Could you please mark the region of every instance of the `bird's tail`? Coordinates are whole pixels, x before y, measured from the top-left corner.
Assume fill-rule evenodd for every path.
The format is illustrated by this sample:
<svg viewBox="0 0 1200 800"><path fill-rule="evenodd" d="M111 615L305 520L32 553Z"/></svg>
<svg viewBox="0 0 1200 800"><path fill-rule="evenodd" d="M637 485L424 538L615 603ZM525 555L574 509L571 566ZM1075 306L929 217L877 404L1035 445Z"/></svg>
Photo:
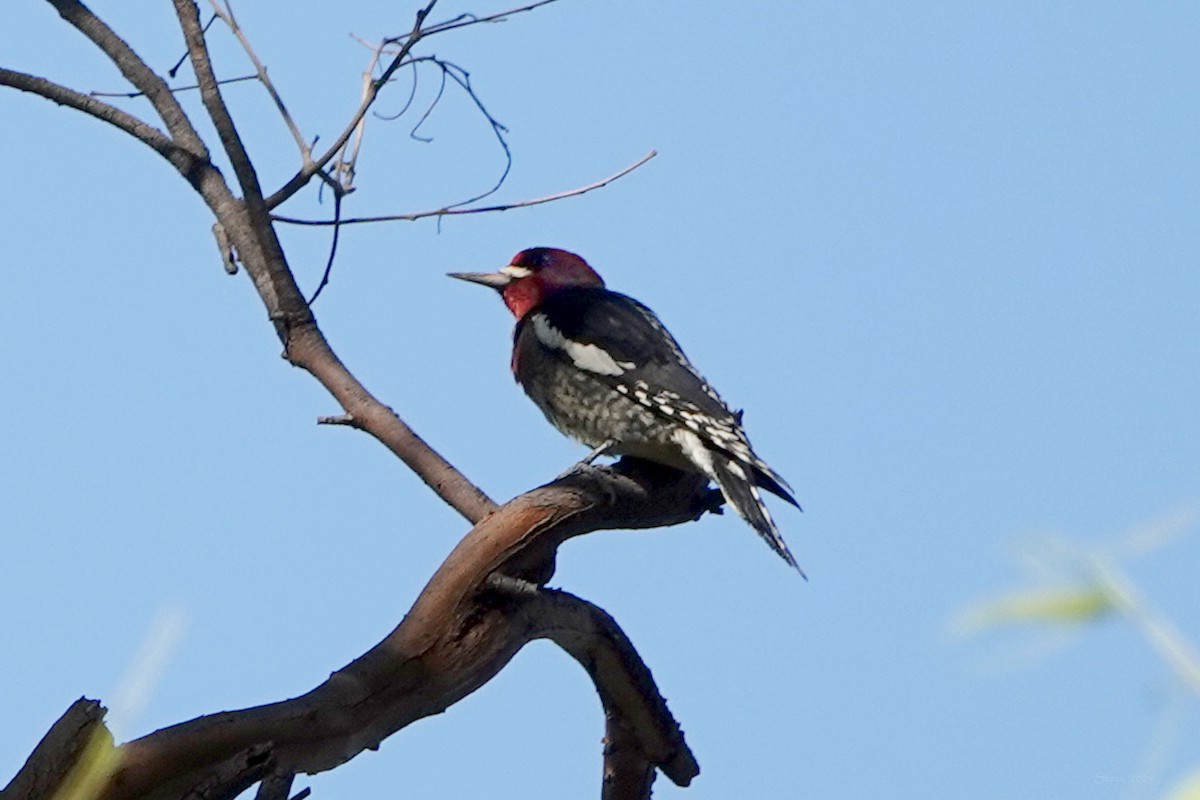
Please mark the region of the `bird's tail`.
<svg viewBox="0 0 1200 800"><path fill-rule="evenodd" d="M737 512L766 542L773 550L804 577L806 577L788 548L769 512L751 473L752 468L736 459L717 452L712 452L713 478L718 485L727 501Z"/></svg>

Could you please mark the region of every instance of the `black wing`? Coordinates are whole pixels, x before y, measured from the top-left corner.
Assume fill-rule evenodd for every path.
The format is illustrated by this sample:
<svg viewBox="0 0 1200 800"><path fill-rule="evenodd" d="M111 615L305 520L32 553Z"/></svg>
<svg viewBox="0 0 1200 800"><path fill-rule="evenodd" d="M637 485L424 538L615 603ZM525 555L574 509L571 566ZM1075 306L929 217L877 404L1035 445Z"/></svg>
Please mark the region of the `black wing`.
<svg viewBox="0 0 1200 800"><path fill-rule="evenodd" d="M726 451L751 468L759 485L799 508L786 482L753 452L741 426L741 413L735 414L686 357L681 347L651 309L628 296L598 287L580 287L557 291L523 318L515 331L518 357L523 347L533 345L532 338L543 339L542 344L568 358L567 348L574 348L576 367L587 369L590 363L594 377L665 417L696 430L709 447Z"/></svg>
<svg viewBox="0 0 1200 800"><path fill-rule="evenodd" d="M530 324L529 317L539 313L567 340L600 348L624 368L622 374L609 376L612 382L635 386L640 380L651 393L670 394L693 405L702 413L719 419L734 418L734 414L688 359L675 339L649 308L628 296L601 288L582 287L556 292L522 321L522 325Z"/></svg>

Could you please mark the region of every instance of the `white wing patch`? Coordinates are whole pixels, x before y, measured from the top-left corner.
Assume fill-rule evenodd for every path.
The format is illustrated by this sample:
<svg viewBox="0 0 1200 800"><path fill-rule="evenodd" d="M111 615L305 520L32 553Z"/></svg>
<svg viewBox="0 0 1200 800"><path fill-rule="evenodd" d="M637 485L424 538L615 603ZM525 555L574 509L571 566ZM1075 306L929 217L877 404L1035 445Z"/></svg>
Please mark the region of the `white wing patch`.
<svg viewBox="0 0 1200 800"><path fill-rule="evenodd" d="M736 416L718 418L711 416L673 392L664 389L653 394L645 381L637 380L631 388L621 384L616 386L617 391L626 396L632 395L639 403L666 416L678 419L688 429L678 431L675 435L676 440L688 455L693 456L691 439L685 441L687 435L695 436L697 442L707 442L725 451L744 464L757 469L761 469L778 481L774 474L753 452ZM731 462L729 469L745 479L744 475L739 474L737 464Z"/></svg>
<svg viewBox="0 0 1200 800"><path fill-rule="evenodd" d="M621 375L635 366L633 362L616 361L610 354L596 344L585 344L568 339L560 331L553 327L543 314L534 314L532 321L536 337L547 348L564 352L578 368L597 374L613 376Z"/></svg>
<svg viewBox="0 0 1200 800"><path fill-rule="evenodd" d="M686 457L711 479L715 480L716 472L714 465L712 453L706 448L698 435L692 431L682 428L677 428L672 434L672 438L682 449Z"/></svg>

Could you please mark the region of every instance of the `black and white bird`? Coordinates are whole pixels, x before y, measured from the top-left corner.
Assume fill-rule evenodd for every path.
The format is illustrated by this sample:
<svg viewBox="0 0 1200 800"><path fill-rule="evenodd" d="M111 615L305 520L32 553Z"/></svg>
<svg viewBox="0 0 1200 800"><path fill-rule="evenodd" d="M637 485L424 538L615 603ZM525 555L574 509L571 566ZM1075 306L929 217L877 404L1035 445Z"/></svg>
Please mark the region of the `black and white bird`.
<svg viewBox="0 0 1200 800"><path fill-rule="evenodd" d="M603 279L579 256L561 249L538 247L519 252L508 266L494 273L450 273L452 277L496 288L517 320L511 365L515 378L556 429L601 453L635 456L682 470L702 473L717 484L727 501L787 564L799 569L758 491L763 488L799 508L787 483L754 452L741 424L741 412L734 413L689 361L677 342L651 310L631 297L606 289Z"/></svg>

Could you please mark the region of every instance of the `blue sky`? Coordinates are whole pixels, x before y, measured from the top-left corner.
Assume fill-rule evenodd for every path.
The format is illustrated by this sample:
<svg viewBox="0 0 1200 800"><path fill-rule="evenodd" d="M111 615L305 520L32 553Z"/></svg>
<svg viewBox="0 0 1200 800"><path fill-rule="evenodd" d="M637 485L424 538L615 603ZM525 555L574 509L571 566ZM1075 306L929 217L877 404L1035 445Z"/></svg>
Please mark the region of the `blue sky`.
<svg viewBox="0 0 1200 800"><path fill-rule="evenodd" d="M1195 643L1198 531L1187 515L1200 504L1200 95L1200 10L1190 4L890 3L766 4L562 2L529 15L429 41L429 51L464 65L491 112L509 128L515 168L497 200L537 197L599 180L656 148L659 157L608 189L565 202L489 216L349 228L316 315L337 351L361 380L494 498L507 498L553 477L584 452L552 430L508 375L509 315L491 294L444 278L445 271L495 269L527 245L557 245L583 254L611 284L654 307L701 369L745 417L757 449L795 486L804 514L779 505L775 516L811 581L799 581L734 515L655 532L602 532L565 545L554 583L606 607L638 646L686 731L703 773L684 791L659 778L657 798L938 796L1092 798L1163 798L1200 760L1200 713L1134 628L1119 618L1057 631L1029 625L966 639L951 632L951 619L979 599L1060 579L1030 577L1016 555L1054 535L1108 553L1140 526L1179 526L1183 534L1122 565L1149 601ZM43 101L0 91L0 143L10 156L4 218L7 269L0 299L0 502L1 779L7 780L52 721L80 694L112 701L150 630L174 629L174 644L140 711L118 722L126 737L211 712L301 694L386 635L466 527L380 446L360 433L313 424L337 408L309 377L287 366L251 286L222 272L204 208L166 164L115 131ZM318 798L596 795L602 716L586 675L546 643L525 649L498 678L444 715L417 723L342 769L306 781ZM295 2L287 16L246 4L236 10L305 133L329 142L353 108L368 53L347 34L373 39L409 29L412 8L368 1L330 15L324 3ZM462 96L450 94L413 141L410 122L371 121L349 214L433 209L486 189L503 165L488 130ZM42 3L6 7L0 27L0 63L89 90L122 90L120 78ZM265 185L278 185L298 166L293 144L260 90L247 82L228 91ZM151 64L165 70L183 53L167 4L95 6ZM327 256L328 232L285 229L289 261L305 286L314 287ZM222 76L245 74L241 54L225 38L213 45ZM328 215L312 192L285 209L297 215ZM440 15L501 10L491 3L446 5ZM399 85L378 109L397 111L407 89ZM426 75L417 95L428 102L436 82Z"/></svg>

